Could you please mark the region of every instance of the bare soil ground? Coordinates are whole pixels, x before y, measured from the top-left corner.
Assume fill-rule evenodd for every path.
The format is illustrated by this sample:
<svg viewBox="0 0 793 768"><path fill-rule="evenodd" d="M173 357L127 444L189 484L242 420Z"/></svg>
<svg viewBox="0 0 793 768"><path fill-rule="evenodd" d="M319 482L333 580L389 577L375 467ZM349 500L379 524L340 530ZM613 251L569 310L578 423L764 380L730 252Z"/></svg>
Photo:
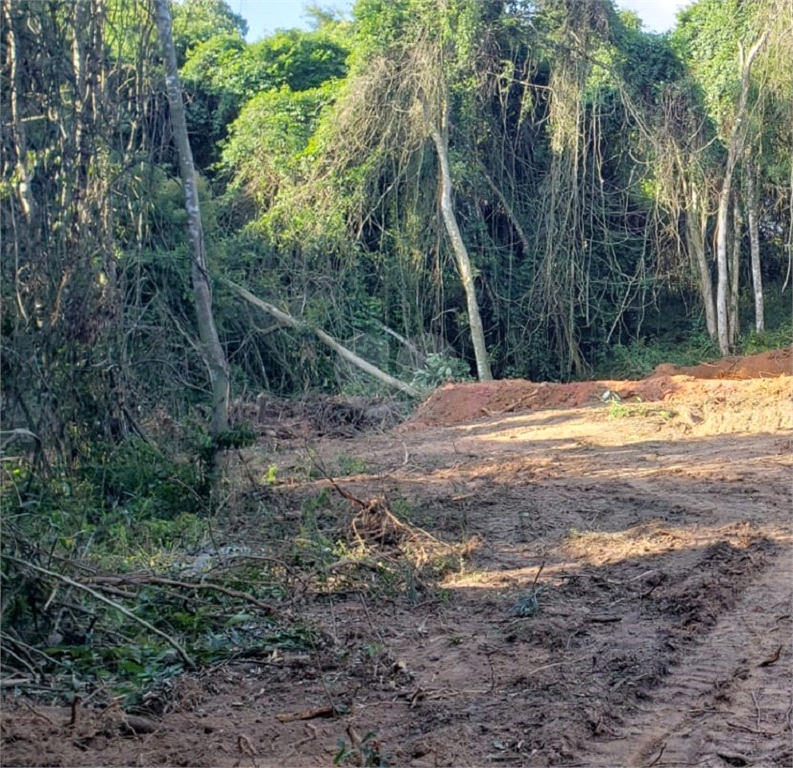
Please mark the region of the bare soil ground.
<svg viewBox="0 0 793 768"><path fill-rule="evenodd" d="M273 427L246 459L257 473L276 463L281 484L268 491L288 511L329 485L324 479L306 479L303 469L310 454L332 472L340 486L359 500L373 499L440 541L464 543L465 553L436 582L421 578L402 591L325 590L305 593L298 611L322 630L323 641L310 653L276 653L179 678L162 715L138 721L114 708L79 708L73 724L67 708L33 706L19 698L4 700L2 718L3 765L331 766L343 739L342 763L424 766L750 766L793 766L791 459L793 428L791 359L788 351L682 371L665 366L646 380L556 385L516 381L443 386L397 429L347 438L281 438ZM254 546L264 520L236 520L236 536Z"/></svg>

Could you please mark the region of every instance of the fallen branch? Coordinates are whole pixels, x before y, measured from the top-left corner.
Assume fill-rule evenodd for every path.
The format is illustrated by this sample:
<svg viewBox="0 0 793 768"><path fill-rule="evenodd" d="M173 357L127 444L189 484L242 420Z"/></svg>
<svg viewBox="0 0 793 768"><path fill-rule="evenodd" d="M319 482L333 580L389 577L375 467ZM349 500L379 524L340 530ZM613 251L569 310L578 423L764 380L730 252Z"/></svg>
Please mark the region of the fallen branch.
<svg viewBox="0 0 793 768"><path fill-rule="evenodd" d="M190 668L195 669L196 665L191 658L178 642L145 620L139 617L122 605L111 600L95 590L66 576L57 573L9 555L2 555L5 559L61 581L69 585L86 592L98 600L119 611L129 618L162 638L175 649Z"/></svg>
<svg viewBox="0 0 793 768"><path fill-rule="evenodd" d="M126 576L102 576L90 578L89 582L100 586L107 584L118 585L141 584L167 586L189 589L216 591L233 598L245 600L269 614L277 613L277 609L273 606L258 599L247 593L209 582L192 583L143 573Z"/></svg>
<svg viewBox="0 0 793 768"><path fill-rule="evenodd" d="M364 360L340 344L328 334L299 320L257 297L245 288L225 278L220 278L224 283L242 298L258 308L270 314L282 323L298 330L308 330L312 332L322 341L346 360L375 378L414 397L419 397L420 393L417 389L391 376L370 363Z"/></svg>
<svg viewBox="0 0 793 768"><path fill-rule="evenodd" d="M325 706L318 708L310 709L294 713L286 713L276 715L276 719L280 722L284 723L291 722L298 720L306 720L318 718L325 718L334 717L337 713L336 708L332 706Z"/></svg>
<svg viewBox="0 0 793 768"><path fill-rule="evenodd" d="M537 394L538 389L534 389L533 391L520 397L519 399L502 409L497 411L482 407L480 410L490 417L503 415L505 413L512 412L526 401L533 397Z"/></svg>

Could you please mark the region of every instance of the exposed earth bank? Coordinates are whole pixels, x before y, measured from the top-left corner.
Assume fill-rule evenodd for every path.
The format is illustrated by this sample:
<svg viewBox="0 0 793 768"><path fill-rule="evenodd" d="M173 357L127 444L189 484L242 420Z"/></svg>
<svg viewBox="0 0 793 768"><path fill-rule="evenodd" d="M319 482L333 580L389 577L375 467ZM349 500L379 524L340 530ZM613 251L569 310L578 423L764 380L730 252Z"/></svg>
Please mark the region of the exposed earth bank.
<svg viewBox="0 0 793 768"><path fill-rule="evenodd" d="M666 364L658 365L651 376L638 381L589 381L564 384L536 383L523 380L512 380L460 385L448 385L439 389L421 405L409 423L415 427L460 424L476 419L545 408L571 407L575 408L617 401L648 402L683 402L689 399L705 400L716 406L732 393L748 393L752 386L725 383L758 379L763 380L791 374L793 359L790 348L744 357L732 357L691 367L683 367ZM762 392L765 388L761 384L757 389Z"/></svg>
<svg viewBox="0 0 793 768"><path fill-rule="evenodd" d="M310 651L273 653L178 678L157 710L138 720L99 697L73 721L68 707L38 707L24 696L5 696L2 714L2 765L330 766L335 761L350 765L480 766L490 763L519 766L790 766L793 762L792 732L791 440L793 421L790 349L683 370L662 366L646 380L548 384L514 381L443 386L408 421L396 429L344 438L291 436L275 423L244 457L253 475L277 464L279 484L267 491L270 505L284 510L279 524L301 519L301 503L331 485L304 472L308 459L332 473L338 485L359 501L372 499L411 525L417 536L378 548L372 539L367 564L341 560L326 569L326 584L338 584L336 591L309 589L294 597L290 608L319 629L324 640ZM412 556L435 541L452 553L433 581L418 570L406 589L391 590L375 577L377 559ZM272 553L273 518L253 516L230 524L226 539L244 541L253 552Z"/></svg>

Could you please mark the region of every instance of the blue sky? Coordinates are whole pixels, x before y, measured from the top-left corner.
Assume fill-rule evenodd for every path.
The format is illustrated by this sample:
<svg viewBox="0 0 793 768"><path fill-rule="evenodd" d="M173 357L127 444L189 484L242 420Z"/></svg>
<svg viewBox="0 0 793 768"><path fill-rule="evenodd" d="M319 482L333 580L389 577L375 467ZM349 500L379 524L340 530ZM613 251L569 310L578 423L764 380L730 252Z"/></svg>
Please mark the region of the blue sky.
<svg viewBox="0 0 793 768"><path fill-rule="evenodd" d="M253 42L271 33L279 28L308 28L308 20L304 15L305 0L227 0L231 9L245 17L249 25L248 41ZM635 11L643 21L648 31L661 32L668 30L674 25L676 11L688 4L685 0L617 0L617 6ZM352 0L320 0L317 4L324 8L331 7L349 12L353 4Z"/></svg>
<svg viewBox="0 0 793 768"><path fill-rule="evenodd" d="M296 27L304 29L308 29L308 20L304 15L304 8L308 3L304 0L226 0L233 11L242 15L248 21L249 29L247 40L252 43L280 28L286 29ZM323 8L333 7L348 12L353 5L353 1L333 0L319 0L316 4Z"/></svg>

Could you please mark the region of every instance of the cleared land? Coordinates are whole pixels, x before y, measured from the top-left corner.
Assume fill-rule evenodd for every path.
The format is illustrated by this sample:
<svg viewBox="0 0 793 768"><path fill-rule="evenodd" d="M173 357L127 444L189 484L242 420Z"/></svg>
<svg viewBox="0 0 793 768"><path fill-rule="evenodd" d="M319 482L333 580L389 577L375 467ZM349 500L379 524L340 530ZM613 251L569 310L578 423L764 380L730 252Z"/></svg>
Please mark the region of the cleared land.
<svg viewBox="0 0 793 768"><path fill-rule="evenodd" d="M439 390L400 428L340 438L267 423L260 445L245 452L246 472L258 477L277 465L277 483L262 490L271 513L229 519L226 539L245 543L248 552L271 551L273 530L305 525L306 500L331 495L336 506L315 505L313 523L348 507L367 555L325 566L323 589L312 583L294 591L290 610L320 630L321 640L308 652L283 650L177 679L157 717L135 722L114 707L81 709L73 725L67 708L35 707L7 698L2 709L3 765L328 766L336 756L348 764L435 766L523 765L686 766L791 766L792 657L791 652L791 441L793 417L789 351L685 371L664 368L644 381L557 385L515 381L448 386ZM404 555L406 578L390 589L377 562L395 564ZM326 468L349 498L304 470L308 462ZM438 574L407 566L407 553L434 566Z"/></svg>

